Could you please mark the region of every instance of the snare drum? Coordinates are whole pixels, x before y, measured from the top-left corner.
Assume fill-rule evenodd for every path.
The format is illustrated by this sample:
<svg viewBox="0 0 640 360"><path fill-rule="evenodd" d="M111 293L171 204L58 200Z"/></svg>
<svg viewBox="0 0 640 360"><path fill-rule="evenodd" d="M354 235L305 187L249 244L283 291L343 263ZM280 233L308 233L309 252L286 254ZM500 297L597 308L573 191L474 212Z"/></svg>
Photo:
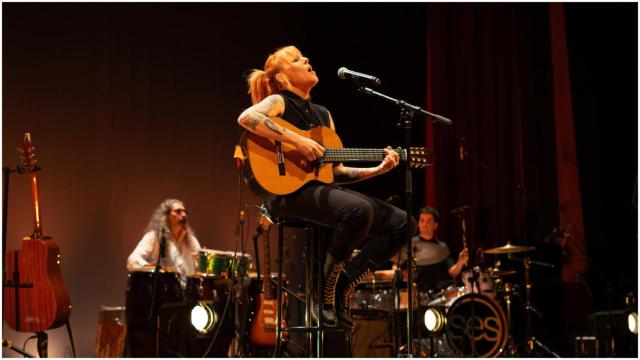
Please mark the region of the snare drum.
<svg viewBox="0 0 640 360"><path fill-rule="evenodd" d="M462 274L462 280L464 284L464 289L466 294L473 293L477 293L485 295L491 298L495 297L494 281L493 280L490 269L481 269L477 267L472 271L467 271ZM478 278L474 280L478 282L473 284L474 276Z"/></svg>
<svg viewBox="0 0 640 360"><path fill-rule="evenodd" d="M356 291L352 294L351 309L360 310L370 310L391 311L394 307L394 301L392 289L392 282L388 281L368 281L357 284Z"/></svg>
<svg viewBox="0 0 640 360"><path fill-rule="evenodd" d="M450 285L440 291L434 295L434 299L429 302L427 306L441 306L448 307L454 302L461 296L465 294L465 288L458 286Z"/></svg>

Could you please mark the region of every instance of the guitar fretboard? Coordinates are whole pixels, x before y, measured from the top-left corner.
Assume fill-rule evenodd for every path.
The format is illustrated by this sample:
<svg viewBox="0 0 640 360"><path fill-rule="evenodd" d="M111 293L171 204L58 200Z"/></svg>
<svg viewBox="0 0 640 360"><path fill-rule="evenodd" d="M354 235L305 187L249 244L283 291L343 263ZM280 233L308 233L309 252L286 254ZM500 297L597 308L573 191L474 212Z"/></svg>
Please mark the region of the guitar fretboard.
<svg viewBox="0 0 640 360"><path fill-rule="evenodd" d="M326 148L323 157L318 161L321 162L378 162L383 160L386 156L386 152L382 149L352 148ZM407 154L406 149L394 149L398 152L401 161L407 161Z"/></svg>

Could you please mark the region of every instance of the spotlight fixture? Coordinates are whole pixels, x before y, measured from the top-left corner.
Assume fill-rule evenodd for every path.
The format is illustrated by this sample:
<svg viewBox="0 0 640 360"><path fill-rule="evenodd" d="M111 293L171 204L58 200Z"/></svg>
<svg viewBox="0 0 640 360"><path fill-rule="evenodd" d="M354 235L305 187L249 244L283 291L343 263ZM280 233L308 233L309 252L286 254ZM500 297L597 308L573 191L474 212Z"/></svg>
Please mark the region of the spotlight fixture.
<svg viewBox="0 0 640 360"><path fill-rule="evenodd" d="M629 331L633 334L637 335L638 333L638 319L637 312L630 312L627 316L627 323Z"/></svg>
<svg viewBox="0 0 640 360"><path fill-rule="evenodd" d="M438 309L434 307L430 307L425 310L424 317L424 325L429 335L436 335L442 331L446 322L446 319L443 313Z"/></svg>
<svg viewBox="0 0 640 360"><path fill-rule="evenodd" d="M202 302L198 302L192 309L190 318L192 326L201 334L208 334L218 322L218 316L216 312L211 308L211 306Z"/></svg>

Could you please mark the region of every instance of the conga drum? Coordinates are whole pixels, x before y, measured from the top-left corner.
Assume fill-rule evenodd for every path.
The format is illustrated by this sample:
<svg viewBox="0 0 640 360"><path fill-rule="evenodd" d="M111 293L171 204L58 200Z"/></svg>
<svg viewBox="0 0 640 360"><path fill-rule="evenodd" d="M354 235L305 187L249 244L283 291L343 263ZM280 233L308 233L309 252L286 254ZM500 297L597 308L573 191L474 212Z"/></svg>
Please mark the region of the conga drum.
<svg viewBox="0 0 640 360"><path fill-rule="evenodd" d="M156 301L157 309L156 316L152 317L151 309L153 293L154 270L146 268L142 270L129 272L126 294L127 351L128 357L137 357L176 356L172 349L177 349L177 336L170 336L166 330L170 323L174 322L175 312L166 311L173 307L179 307L184 304L183 299L183 292L180 286L180 275L176 272L160 270L157 275L157 292Z"/></svg>

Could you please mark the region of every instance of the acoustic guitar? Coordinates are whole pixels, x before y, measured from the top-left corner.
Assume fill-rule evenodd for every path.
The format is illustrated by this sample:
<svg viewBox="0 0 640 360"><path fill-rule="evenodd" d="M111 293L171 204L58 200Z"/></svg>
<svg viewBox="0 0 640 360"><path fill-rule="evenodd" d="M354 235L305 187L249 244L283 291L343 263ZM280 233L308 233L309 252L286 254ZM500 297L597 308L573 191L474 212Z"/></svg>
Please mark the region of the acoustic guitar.
<svg viewBox="0 0 640 360"><path fill-rule="evenodd" d="M384 149L350 148L344 148L340 139L334 131L327 127L317 127L307 131L299 129L281 118L271 117L273 121L285 128L317 142L325 147L325 153L321 158L315 161L308 161L302 153L298 151L291 145L273 141L266 138L247 131L243 133L240 143L245 159L241 167L242 175L252 191L258 196L265 197L270 194L279 195L289 194L297 190L310 181L318 181L324 183L330 183L334 181L332 163L349 162L381 162L386 156ZM411 168L423 168L433 163L434 156L431 150L423 147L416 147L408 150L399 148L394 150L398 152L401 161L408 161Z"/></svg>
<svg viewBox="0 0 640 360"><path fill-rule="evenodd" d="M276 317L278 309L277 302L273 295L273 290L271 278L270 261L270 253L269 232L271 223L268 220L266 216L262 215L259 221L260 236L263 238L264 260L263 290L256 302L256 315L249 330L249 341L251 345L262 347L272 347L276 345ZM285 329L286 325L285 313L283 312L281 319L281 327ZM286 332L283 335L283 341L285 340ZM282 301L285 302L284 296Z"/></svg>
<svg viewBox="0 0 640 360"><path fill-rule="evenodd" d="M3 317L9 327L17 331L39 333L65 324L69 319L71 308L69 296L63 284L60 268L61 257L59 248L52 238L43 235L39 194L35 150L31 142L30 134L25 132L24 141L18 150L23 168L29 175L31 186L34 220L34 230L31 236L24 236L21 250L9 251L6 256L7 281L4 285L4 292Z"/></svg>

